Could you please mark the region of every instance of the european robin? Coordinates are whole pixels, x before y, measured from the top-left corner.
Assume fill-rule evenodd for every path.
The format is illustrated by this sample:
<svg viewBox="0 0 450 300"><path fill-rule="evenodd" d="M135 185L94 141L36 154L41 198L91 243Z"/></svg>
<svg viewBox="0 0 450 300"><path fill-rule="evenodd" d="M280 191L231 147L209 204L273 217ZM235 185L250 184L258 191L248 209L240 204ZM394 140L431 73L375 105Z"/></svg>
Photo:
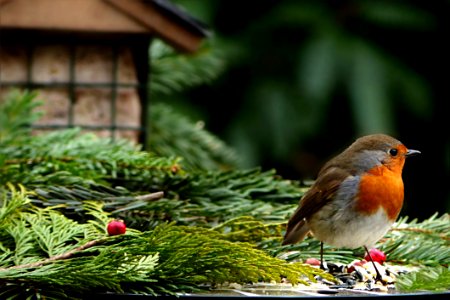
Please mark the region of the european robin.
<svg viewBox="0 0 450 300"><path fill-rule="evenodd" d="M283 245L296 243L302 240L310 231L321 243L321 264L323 268L323 243L338 247L352 248L364 247L370 257L367 247L372 247L377 241L383 237L397 218L402 207L404 196L404 187L402 177L402 171L406 157L421 153L420 151L408 149L397 139L383 134L376 134L361 137L341 153L326 163L321 169L315 182L302 198L297 209L289 220L284 238ZM381 280L381 274L377 271L377 280Z"/></svg>

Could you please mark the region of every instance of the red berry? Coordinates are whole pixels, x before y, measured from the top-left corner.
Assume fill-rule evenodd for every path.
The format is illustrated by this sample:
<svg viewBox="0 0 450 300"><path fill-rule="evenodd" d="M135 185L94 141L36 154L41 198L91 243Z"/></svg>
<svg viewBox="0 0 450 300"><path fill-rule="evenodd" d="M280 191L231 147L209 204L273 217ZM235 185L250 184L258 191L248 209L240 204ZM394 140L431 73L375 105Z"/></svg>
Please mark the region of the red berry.
<svg viewBox="0 0 450 300"><path fill-rule="evenodd" d="M386 261L386 257L385 253L380 250L374 248L369 250L370 255L372 258L374 262L379 262L377 263L382 264ZM366 254L365 259L365 260L370 261L370 258L368 254Z"/></svg>
<svg viewBox="0 0 450 300"><path fill-rule="evenodd" d="M305 260L305 264L308 264L314 266L320 266L320 261L318 259L314 258L309 258Z"/></svg>
<svg viewBox="0 0 450 300"><path fill-rule="evenodd" d="M110 236L124 234L126 231L126 226L124 222L120 220L114 220L110 222L109 222L107 226L107 231Z"/></svg>

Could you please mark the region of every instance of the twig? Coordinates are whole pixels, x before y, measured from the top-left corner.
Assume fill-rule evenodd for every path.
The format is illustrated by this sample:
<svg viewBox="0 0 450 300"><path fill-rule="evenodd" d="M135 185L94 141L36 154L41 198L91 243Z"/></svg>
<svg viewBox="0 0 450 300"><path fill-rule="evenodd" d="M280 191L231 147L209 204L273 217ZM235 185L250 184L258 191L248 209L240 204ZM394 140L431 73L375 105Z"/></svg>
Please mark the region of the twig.
<svg viewBox="0 0 450 300"><path fill-rule="evenodd" d="M136 200L145 201L151 201L158 200L164 196L164 192L160 191L158 192L132 197ZM112 214L115 214L128 210L129 208L127 205L116 208L113 212L112 210ZM137 212L133 212L136 214L137 214Z"/></svg>
<svg viewBox="0 0 450 300"><path fill-rule="evenodd" d="M66 259L70 258L76 253L85 250L98 244L104 241L104 239L98 239L100 240L96 240L90 241L83 245L76 248L65 253L53 256L44 260L26 264L13 266L5 268L0 268L0 271L6 270L17 269L35 268L54 261Z"/></svg>
<svg viewBox="0 0 450 300"><path fill-rule="evenodd" d="M157 200L163 197L164 196L164 192L160 191L158 192L153 193L137 196L136 195L135 199L145 201Z"/></svg>

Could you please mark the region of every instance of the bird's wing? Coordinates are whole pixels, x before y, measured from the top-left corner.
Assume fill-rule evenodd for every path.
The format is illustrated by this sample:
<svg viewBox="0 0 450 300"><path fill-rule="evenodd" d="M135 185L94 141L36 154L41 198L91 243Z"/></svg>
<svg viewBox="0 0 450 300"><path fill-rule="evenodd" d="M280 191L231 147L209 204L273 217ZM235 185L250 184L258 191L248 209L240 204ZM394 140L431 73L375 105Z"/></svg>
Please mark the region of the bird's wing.
<svg viewBox="0 0 450 300"><path fill-rule="evenodd" d="M312 215L333 199L342 181L350 175L348 172L340 168L332 167L321 171L318 179L314 184L302 198L300 202L299 206L290 219L287 226L286 235L285 233L283 244L290 244L295 243L303 239L309 230L305 221L305 219Z"/></svg>

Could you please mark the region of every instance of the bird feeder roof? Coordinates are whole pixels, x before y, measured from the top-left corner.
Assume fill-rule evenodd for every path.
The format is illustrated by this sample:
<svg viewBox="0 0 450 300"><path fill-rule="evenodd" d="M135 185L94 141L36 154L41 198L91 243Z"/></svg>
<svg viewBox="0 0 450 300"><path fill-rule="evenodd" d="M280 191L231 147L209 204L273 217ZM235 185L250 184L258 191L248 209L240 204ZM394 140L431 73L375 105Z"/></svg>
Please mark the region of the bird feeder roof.
<svg viewBox="0 0 450 300"><path fill-rule="evenodd" d="M107 34L123 34L149 36L157 36L169 44L182 51L191 52L196 50L202 41L208 34L207 27L184 11L167 0L0 0L0 30L16 29L86 33Z"/></svg>

